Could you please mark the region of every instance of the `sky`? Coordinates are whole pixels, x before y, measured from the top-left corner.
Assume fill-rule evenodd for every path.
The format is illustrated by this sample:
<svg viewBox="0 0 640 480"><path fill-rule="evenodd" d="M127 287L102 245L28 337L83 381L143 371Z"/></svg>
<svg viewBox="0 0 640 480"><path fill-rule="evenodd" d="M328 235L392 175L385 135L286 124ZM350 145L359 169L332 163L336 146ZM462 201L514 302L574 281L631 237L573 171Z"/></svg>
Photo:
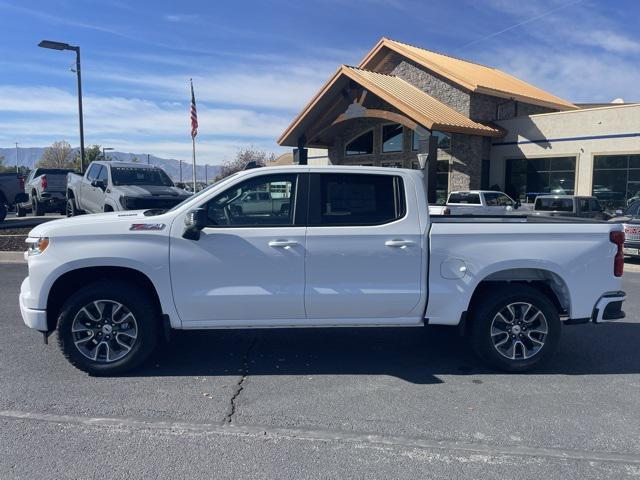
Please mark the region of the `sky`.
<svg viewBox="0 0 640 480"><path fill-rule="evenodd" d="M36 47L42 38L81 46L85 129L85 142L136 153L149 153L167 158L191 159L189 78L193 78L200 124L197 140L198 161L217 165L233 157L239 148L251 146L279 154L285 151L275 141L291 120L341 64L356 65L382 36L500 68L565 99L576 102L608 102L615 98L640 102L640 0L360 0L178 1L154 0L0 0L0 147L46 146L60 139L79 145L74 52L48 50Z"/></svg>

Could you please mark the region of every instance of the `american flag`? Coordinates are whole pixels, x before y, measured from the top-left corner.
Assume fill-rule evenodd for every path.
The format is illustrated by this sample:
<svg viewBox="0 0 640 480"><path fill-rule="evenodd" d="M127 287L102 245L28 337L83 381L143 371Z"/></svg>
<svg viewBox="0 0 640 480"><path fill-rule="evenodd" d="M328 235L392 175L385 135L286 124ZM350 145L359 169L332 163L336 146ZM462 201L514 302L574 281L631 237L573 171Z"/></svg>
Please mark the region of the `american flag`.
<svg viewBox="0 0 640 480"><path fill-rule="evenodd" d="M198 123L196 104L193 86L192 80L190 80L191 84L191 104L190 109L191 131L191 135L193 139L197 135Z"/></svg>

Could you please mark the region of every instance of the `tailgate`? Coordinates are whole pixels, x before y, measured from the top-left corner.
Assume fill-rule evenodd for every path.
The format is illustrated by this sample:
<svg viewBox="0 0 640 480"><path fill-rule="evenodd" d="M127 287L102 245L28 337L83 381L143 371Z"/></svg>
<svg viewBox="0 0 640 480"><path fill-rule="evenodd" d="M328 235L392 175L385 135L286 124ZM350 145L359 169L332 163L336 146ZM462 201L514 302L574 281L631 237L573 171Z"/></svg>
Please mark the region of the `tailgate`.
<svg viewBox="0 0 640 480"><path fill-rule="evenodd" d="M47 183L47 187L44 191L51 192L60 192L64 193L66 191L67 183L67 173L63 174L46 174Z"/></svg>

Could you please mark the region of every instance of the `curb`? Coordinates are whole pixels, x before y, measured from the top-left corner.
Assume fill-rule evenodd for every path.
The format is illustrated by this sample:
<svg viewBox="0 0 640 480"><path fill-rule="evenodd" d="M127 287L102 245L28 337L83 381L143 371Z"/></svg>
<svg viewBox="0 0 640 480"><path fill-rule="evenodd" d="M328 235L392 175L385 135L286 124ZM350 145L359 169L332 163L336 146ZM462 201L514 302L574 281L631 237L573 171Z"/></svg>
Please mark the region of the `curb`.
<svg viewBox="0 0 640 480"><path fill-rule="evenodd" d="M26 260L24 258L24 251L10 251L8 252L0 252L0 264L4 263L15 264L19 264L21 263L26 264Z"/></svg>

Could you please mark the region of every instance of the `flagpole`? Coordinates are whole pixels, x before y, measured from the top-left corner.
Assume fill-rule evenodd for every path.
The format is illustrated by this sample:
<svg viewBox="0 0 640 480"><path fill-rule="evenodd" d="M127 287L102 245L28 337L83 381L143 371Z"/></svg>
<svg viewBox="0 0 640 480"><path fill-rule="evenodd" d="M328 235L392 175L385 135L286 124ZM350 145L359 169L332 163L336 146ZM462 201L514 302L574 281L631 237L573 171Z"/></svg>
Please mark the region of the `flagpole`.
<svg viewBox="0 0 640 480"><path fill-rule="evenodd" d="M195 137L197 134L197 130L198 126L196 105L192 79L190 79L191 101L190 115L191 121L192 152L193 157L192 160L192 171L193 193L196 194L196 164L195 141Z"/></svg>
<svg viewBox="0 0 640 480"><path fill-rule="evenodd" d="M196 163L195 142L195 136L192 136L192 146L193 162L192 167L193 187L193 192L196 193Z"/></svg>

